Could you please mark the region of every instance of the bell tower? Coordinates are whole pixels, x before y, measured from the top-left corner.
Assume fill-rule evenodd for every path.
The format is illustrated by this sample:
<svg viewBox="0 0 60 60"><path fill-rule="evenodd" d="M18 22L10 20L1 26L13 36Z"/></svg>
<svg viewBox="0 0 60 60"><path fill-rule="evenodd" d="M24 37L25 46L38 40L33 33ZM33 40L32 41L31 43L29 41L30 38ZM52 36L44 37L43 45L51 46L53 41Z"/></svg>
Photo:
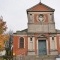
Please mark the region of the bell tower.
<svg viewBox="0 0 60 60"><path fill-rule="evenodd" d="M28 23L28 32L31 33L55 33L56 32L55 29L54 14L54 12L55 10L44 4L40 2L41 3L39 3L31 8L29 9L27 9Z"/></svg>

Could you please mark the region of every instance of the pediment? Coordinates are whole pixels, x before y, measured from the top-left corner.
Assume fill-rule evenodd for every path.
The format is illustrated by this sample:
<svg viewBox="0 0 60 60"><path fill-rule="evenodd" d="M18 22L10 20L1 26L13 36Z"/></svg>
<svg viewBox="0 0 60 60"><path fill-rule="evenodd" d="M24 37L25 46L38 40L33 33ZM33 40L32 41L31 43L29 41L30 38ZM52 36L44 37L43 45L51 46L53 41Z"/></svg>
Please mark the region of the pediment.
<svg viewBox="0 0 60 60"><path fill-rule="evenodd" d="M26 10L28 11L32 11L36 12L37 11L41 11L42 12L43 11L47 11L45 12L50 11L56 11L54 9L42 3L38 3L38 4Z"/></svg>

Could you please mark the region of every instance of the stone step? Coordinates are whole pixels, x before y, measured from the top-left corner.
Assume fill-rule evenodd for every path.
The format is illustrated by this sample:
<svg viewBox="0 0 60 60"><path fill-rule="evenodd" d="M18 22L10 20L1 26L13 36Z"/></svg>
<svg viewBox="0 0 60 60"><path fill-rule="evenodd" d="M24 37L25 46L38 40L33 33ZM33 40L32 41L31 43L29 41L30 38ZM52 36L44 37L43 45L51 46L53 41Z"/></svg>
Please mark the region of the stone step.
<svg viewBox="0 0 60 60"><path fill-rule="evenodd" d="M34 56L16 56L15 59L12 60L55 60L56 59L56 55L43 55L39 56L41 55L37 56L38 55Z"/></svg>

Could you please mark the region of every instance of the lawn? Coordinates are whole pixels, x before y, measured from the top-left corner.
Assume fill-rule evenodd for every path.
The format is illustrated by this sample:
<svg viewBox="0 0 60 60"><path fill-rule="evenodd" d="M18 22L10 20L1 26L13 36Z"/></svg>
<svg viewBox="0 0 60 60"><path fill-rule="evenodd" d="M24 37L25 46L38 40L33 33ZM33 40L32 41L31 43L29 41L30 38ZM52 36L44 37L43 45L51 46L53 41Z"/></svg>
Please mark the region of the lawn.
<svg viewBox="0 0 60 60"><path fill-rule="evenodd" d="M12 57L8 56L9 57L4 56L6 57L0 57L0 60L9 60L7 59L13 60Z"/></svg>

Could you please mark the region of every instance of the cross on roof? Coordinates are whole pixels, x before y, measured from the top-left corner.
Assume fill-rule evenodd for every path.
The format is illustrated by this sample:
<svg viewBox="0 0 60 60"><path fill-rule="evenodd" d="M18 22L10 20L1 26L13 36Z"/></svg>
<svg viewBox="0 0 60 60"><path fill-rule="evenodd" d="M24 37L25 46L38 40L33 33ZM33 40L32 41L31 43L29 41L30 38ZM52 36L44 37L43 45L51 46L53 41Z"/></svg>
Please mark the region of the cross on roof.
<svg viewBox="0 0 60 60"><path fill-rule="evenodd" d="M41 0L40 1L41 3Z"/></svg>

